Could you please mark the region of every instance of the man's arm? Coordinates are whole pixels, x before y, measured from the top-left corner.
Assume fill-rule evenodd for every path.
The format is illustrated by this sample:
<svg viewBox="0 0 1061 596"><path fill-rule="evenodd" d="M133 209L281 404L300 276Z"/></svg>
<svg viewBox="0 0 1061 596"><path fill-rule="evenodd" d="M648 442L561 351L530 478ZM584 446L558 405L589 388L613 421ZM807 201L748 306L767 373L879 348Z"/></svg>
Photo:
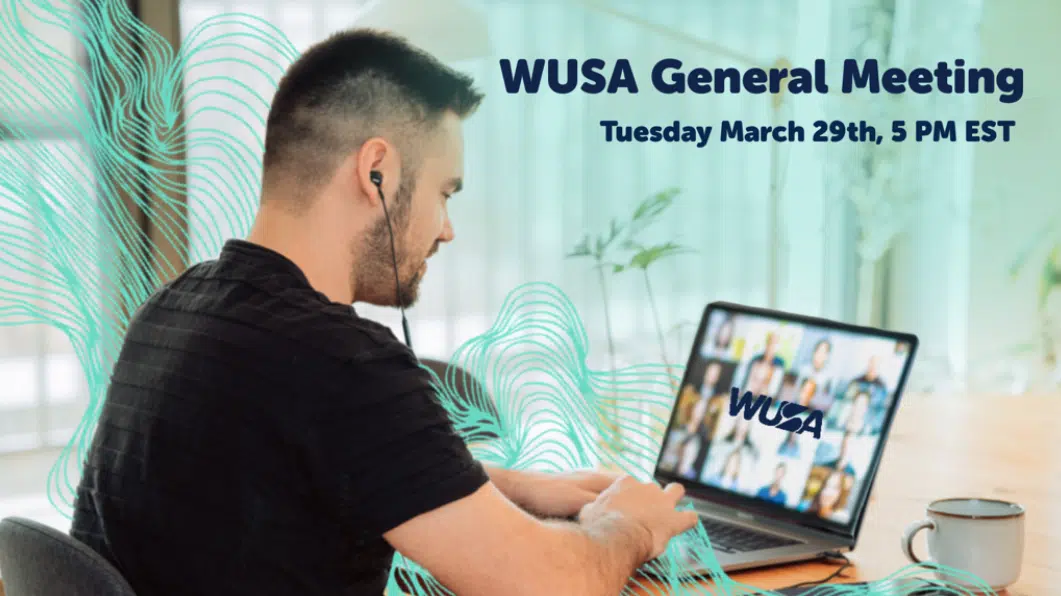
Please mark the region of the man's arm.
<svg viewBox="0 0 1061 596"><path fill-rule="evenodd" d="M503 594L524 595L557 594L614 596L620 593L627 580L640 565L661 553L670 537L695 525L695 514L674 511L681 487L665 492L658 487L625 478L584 511L580 523L539 520L517 508L490 482L469 496L412 519L385 533L384 538L397 550L429 571L432 575L459 596ZM637 517L624 513L624 509L641 509Z"/></svg>
<svg viewBox="0 0 1061 596"><path fill-rule="evenodd" d="M483 463L483 468L497 489L508 499L525 511L535 516L566 519L575 517L583 507L597 499L601 492L607 489L621 476L617 473L592 470L582 470L560 473L550 473L528 470L510 470Z"/></svg>
<svg viewBox="0 0 1061 596"><path fill-rule="evenodd" d="M524 472L517 470L511 470L495 466L484 462L482 465L496 489L503 495L515 503L519 500L517 496L521 489L521 477Z"/></svg>
<svg viewBox="0 0 1061 596"><path fill-rule="evenodd" d="M310 418L303 423L305 444L317 471L313 476L326 500L334 505L339 520L352 535L367 533L383 536L394 548L422 566L457 595L466 595L617 594L636 566L663 551L669 538L696 525L696 514L674 510L682 492L679 484L665 490L627 477L617 481L579 511L579 523L541 521L506 498L473 457L436 398L428 375L402 345L396 343L390 352L380 350L346 365L346 371L365 399L324 399L311 402Z"/></svg>

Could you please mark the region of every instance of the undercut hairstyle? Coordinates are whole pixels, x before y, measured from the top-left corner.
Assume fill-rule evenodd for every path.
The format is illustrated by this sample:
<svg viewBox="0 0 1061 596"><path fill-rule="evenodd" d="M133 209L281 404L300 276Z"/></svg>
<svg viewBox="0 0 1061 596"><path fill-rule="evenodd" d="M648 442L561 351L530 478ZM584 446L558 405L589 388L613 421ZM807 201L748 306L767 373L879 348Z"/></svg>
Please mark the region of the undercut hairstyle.
<svg viewBox="0 0 1061 596"><path fill-rule="evenodd" d="M263 162L263 188L282 183L286 189L304 196L284 197L293 203L290 207L298 211L308 206L304 195L329 180L342 161L372 137L384 137L396 146L401 156L402 186L398 196L410 196L421 158L419 150L424 139L435 131L443 115L450 111L463 120L475 112L483 98L470 77L453 70L432 56L393 34L362 28L337 33L308 49L288 69L280 81L268 115Z"/></svg>

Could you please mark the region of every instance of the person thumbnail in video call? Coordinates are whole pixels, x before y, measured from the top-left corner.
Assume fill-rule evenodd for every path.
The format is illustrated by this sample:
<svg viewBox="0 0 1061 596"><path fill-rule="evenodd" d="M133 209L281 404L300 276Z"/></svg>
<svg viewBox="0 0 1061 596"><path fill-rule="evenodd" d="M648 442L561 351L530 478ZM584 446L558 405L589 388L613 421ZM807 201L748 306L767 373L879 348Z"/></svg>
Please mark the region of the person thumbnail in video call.
<svg viewBox="0 0 1061 596"><path fill-rule="evenodd" d="M717 310L711 316L698 355L691 363L686 383L680 390L674 419L666 437L660 467L685 479L758 499L841 523L846 523L880 437L885 418L909 350L902 342ZM733 387L742 395L749 392L774 398L766 418L770 418L784 400L821 411L824 419L819 440L810 432L790 432L759 423L758 415L747 421L742 414L730 415L730 398Z"/></svg>

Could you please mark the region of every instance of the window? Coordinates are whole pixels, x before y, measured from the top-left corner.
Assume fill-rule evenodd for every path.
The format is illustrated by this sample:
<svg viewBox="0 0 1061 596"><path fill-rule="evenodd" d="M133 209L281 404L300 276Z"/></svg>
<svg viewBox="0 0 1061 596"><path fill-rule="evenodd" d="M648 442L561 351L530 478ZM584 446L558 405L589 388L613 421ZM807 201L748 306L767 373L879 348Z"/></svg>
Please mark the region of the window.
<svg viewBox="0 0 1061 596"><path fill-rule="evenodd" d="M95 233L94 183L87 152L74 123L77 100L82 97L78 75L82 67L79 47L71 31L46 21L56 21L55 15L46 13L43 3L19 3L4 17L18 19L23 28L17 37L7 36L5 44L20 43L20 52L5 51L0 77L0 237L5 250L0 251L0 382L0 453L67 444L80 422L89 398L85 370L73 345L84 345L99 311L98 254L91 249Z"/></svg>
<svg viewBox="0 0 1061 596"><path fill-rule="evenodd" d="M739 4L687 2L669 11L646 11L636 3L619 3L637 19L666 19L646 25L563 2L485 2L495 57L453 65L474 75L488 99L465 127L466 190L450 203L457 239L438 253L422 288L420 303L409 313L418 354L446 359L460 344L487 330L507 294L521 284L540 281L557 285L577 307L591 338L593 367L606 366L603 297L591 263L564 258L584 234L603 231L613 217L625 217L641 199L674 186L681 190L677 204L662 218L647 240L680 242L696 251L655 265L650 274L670 361L683 365L693 329L686 327L683 338L671 331L682 324L694 325L706 301L720 299L782 306L809 292L812 307L843 315L842 276L823 281L822 270L839 262L839 254L850 249L843 227L828 226L819 212L798 213L797 226L820 228L828 246L842 251L793 255L790 248L783 266L798 261L813 290L797 282L778 289L771 263L789 229L774 214L804 197L780 198L771 181L789 163L800 164L787 175L799 184L817 180L820 191L825 166L813 147L793 145L778 150L769 144L709 144L702 148L664 144L633 145L604 142L599 120L613 118L627 124L715 125L721 117L767 123L775 116L768 96L694 95L665 96L645 91L638 95L508 95L502 85L496 57L589 56L606 59L633 57L642 87L649 85L648 68L659 58L677 54L713 67L725 59L680 40L688 35L766 64L792 50L795 3L763 0ZM188 126L204 137L230 133L257 153L250 161L226 157L218 144L191 150L189 180L192 217L192 251L198 259L214 256L226 238L247 234L256 204L264 119L274 84L232 61L189 71L186 84L197 89L191 103L206 106L210 91L232 87L224 80L207 80L212 75L239 76L263 96L228 118L190 106ZM185 39L205 19L231 11L255 15L280 28L299 52L336 30L355 25L356 7L350 4L185 0L181 8ZM661 354L643 277L631 272L608 277L610 310L620 363L660 362ZM361 306L358 311L391 325L400 338L399 318L394 311ZM223 188L224 166L232 168L254 185ZM290 61L273 64L257 59L277 79ZM211 51L235 59L238 51L230 47ZM652 31L656 24L678 32L670 36Z"/></svg>

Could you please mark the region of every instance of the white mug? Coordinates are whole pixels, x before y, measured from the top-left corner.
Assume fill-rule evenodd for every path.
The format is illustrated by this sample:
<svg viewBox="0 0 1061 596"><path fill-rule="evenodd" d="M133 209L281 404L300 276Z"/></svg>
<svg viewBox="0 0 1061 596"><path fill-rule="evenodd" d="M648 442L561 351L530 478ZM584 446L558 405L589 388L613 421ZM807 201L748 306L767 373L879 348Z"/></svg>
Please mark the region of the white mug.
<svg viewBox="0 0 1061 596"><path fill-rule="evenodd" d="M987 499L951 498L932 502L927 508L927 518L909 525L902 536L902 547L905 554L915 565L923 562L913 553L912 541L918 531L928 529L927 540L929 559L936 564L972 574L995 590L1000 590L1016 582L1020 574L1024 547L1024 508L1019 504ZM959 578L939 570L936 575L941 579L961 585L969 585Z"/></svg>

